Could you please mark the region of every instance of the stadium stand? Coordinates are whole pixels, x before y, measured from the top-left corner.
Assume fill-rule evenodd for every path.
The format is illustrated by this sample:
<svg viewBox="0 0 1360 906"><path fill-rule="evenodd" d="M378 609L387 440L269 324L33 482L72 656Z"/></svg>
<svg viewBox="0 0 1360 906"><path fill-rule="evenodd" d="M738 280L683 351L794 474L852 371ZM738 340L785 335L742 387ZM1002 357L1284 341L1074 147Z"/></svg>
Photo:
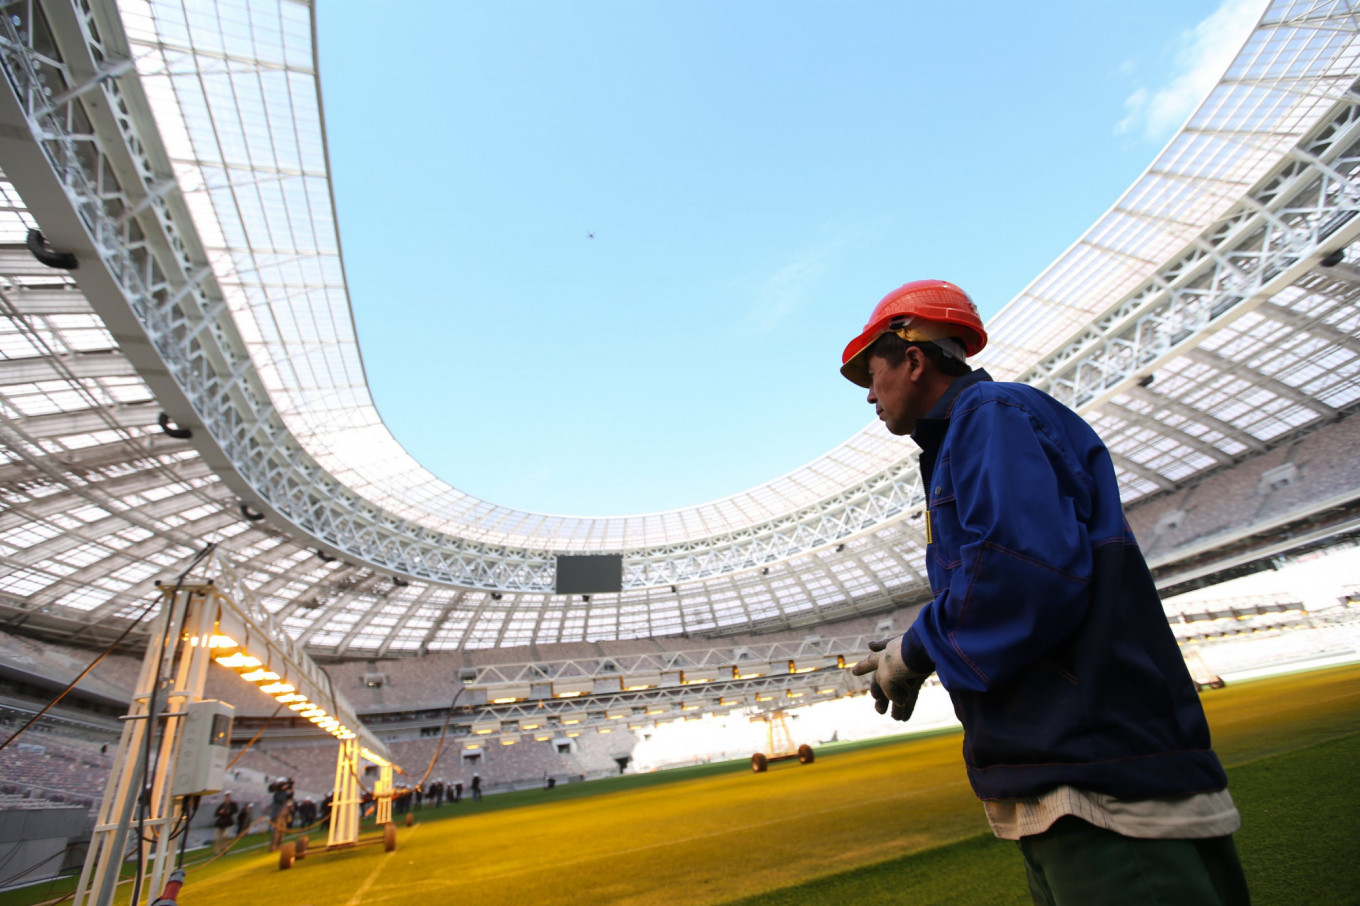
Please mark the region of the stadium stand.
<svg viewBox="0 0 1360 906"><path fill-rule="evenodd" d="M1294 442L1215 473L1183 489L1147 500L1128 509L1128 520L1149 559L1172 557L1176 550L1244 532L1281 517L1314 509L1318 502L1355 494L1360 485L1360 464L1353 452L1360 439L1360 419L1350 416L1315 431ZM1273 482L1262 480L1270 472L1292 464ZM1174 522L1166 521L1168 514L1180 514Z"/></svg>
<svg viewBox="0 0 1360 906"><path fill-rule="evenodd" d="M792 660L792 651L837 655L904 630L927 593L916 473L907 447L874 424L816 462L739 495L676 512L597 519L543 516L472 499L425 472L384 431L361 375L334 225L322 194L272 192L293 178L299 149L324 148L320 112L304 88L309 31L256 42L252 24L224 36L215 20L188 30L184 66L26 92L57 111L27 112L34 122L90 124L90 135L25 135L20 123L6 140L33 153L27 172L0 173L1 360L0 557L0 642L0 726L12 733L85 667L208 538L242 566L263 607L312 653L415 782L433 755L448 707L468 670L521 684L554 677L619 679L633 670L696 671ZM1068 400L1108 434L1129 504L1128 517L1149 558L1168 563L1339 509L1338 524L1352 524L1360 483L1360 423L1355 382L1357 260L1350 184L1360 167L1349 131L1357 113L1351 14L1318 8L1288 26L1264 21L1201 119L1175 141L1109 215L994 319L986 366L1000 378L1029 380ZM145 625L0 758L0 802L89 804L101 794L139 665ZM432 776L452 780L478 769L490 790L616 774L632 749L638 705L630 702L609 733L556 726L549 741L502 725L500 713L465 694ZM1175 633L1220 674L1357 648L1354 606L1322 611L1284 595L1167 603ZM231 780L241 798L264 802L269 779L291 775L315 799L332 785L336 745L227 672L213 668L207 694L237 707ZM118 278L146 270L130 257L183 242L227 269L260 317L249 330L294 323L335 356L295 387L286 336L244 342L230 306L168 260L158 263L182 288L149 296ZM98 94L141 79L195 79L194 65L275 66L251 55L285 43L299 52L298 91L261 96L267 112L245 125L236 109L163 89L157 110ZM186 208L182 190L148 198L139 181L123 190L116 174L162 172L138 155L168 137L216 127L215 117L235 135L264 123L292 123L258 144L283 154L281 160L210 161L216 141L198 147L190 182L211 183L221 204ZM136 249L102 248L81 263L116 287L117 305L83 295L77 279L34 258L32 227L72 221L83 211L125 211L150 238ZM553 595L543 552L595 550L627 551L628 589L587 600ZM93 156L107 143L125 166L106 165L97 199L27 191L34 167L76 193L86 175L41 154L76 139ZM322 286L262 278L258 263L280 252L290 260L325 259L335 280ZM150 19L114 37L138 67L157 66L165 45ZM224 226L212 211L283 211L305 197L297 216ZM1313 351L1262 371L1255 360L1284 344L1276 327ZM93 96L133 111L114 128L78 108ZM15 85L25 77L25 38L16 30L4 60ZM236 234L279 237L280 249L211 246ZM64 47L84 47L79 11L55 23ZM253 23L293 21L226 0L216 4ZM209 425L242 427L243 447L227 451ZM239 399L285 402L289 414L236 407ZM496 723L495 736L470 749L474 721ZM159 401L144 375L182 383ZM89 229L115 237L132 221L99 221ZM705 712L736 707L695 692ZM192 415L203 425L186 435L170 425ZM157 317L128 321L127 302ZM326 186L325 161L308 178ZM348 450L385 451L350 462ZM68 71L43 62L44 80Z"/></svg>
<svg viewBox="0 0 1360 906"><path fill-rule="evenodd" d="M71 739L57 741L49 735L40 735L0 750L0 789L6 793L23 795L27 792L49 801L94 808L102 797L112 765L112 755L100 753L93 743L84 743Z"/></svg>

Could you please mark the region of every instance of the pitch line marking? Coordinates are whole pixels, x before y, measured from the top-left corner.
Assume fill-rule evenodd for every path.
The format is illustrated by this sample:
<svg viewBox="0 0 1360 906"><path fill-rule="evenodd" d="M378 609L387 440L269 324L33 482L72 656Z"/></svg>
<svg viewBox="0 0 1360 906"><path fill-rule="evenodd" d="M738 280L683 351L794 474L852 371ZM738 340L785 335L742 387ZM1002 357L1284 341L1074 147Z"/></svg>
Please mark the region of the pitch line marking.
<svg viewBox="0 0 1360 906"><path fill-rule="evenodd" d="M344 906L359 906L363 901L364 894L371 888L377 877L386 866L390 863L391 859L381 858L377 865ZM411 830L413 834L416 828L412 826ZM411 834L406 834L408 840Z"/></svg>

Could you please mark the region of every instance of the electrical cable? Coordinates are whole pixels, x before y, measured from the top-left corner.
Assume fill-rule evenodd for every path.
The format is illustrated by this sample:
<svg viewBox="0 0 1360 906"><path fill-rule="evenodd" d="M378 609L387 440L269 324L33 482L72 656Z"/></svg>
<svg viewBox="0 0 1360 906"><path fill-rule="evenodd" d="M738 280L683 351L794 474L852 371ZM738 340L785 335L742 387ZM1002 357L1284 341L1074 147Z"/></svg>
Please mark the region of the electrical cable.
<svg viewBox="0 0 1360 906"><path fill-rule="evenodd" d="M177 578L168 600L165 628L163 632L152 685L149 693L146 717L148 724L145 731L142 759L142 789L138 797L137 816L137 834L141 841L137 848L137 866L130 903L139 903L145 874L145 822L153 787L150 770L152 739L162 731L155 705L161 681L161 673L166 659L165 653L170 640L171 627L175 624L173 609L187 575L215 549L217 542L211 542L195 556ZM183 607L187 615L189 600L187 596Z"/></svg>
<svg viewBox="0 0 1360 906"><path fill-rule="evenodd" d="M58 904L74 899L77 891L73 889L72 891L55 899L49 900L34 904L32 906L58 906ZM115 881L114 887L115 891L118 886L130 883L133 878L120 878ZM118 861L120 865L127 860L128 855L126 852L123 858Z"/></svg>
<svg viewBox="0 0 1360 906"><path fill-rule="evenodd" d="M265 722L256 734L226 766L225 770L230 770L258 740L269 725L282 710L284 706L281 702L276 709Z"/></svg>
<svg viewBox="0 0 1360 906"><path fill-rule="evenodd" d="M31 865L26 866L17 874L4 878L0 879L0 887L7 887L20 878L47 863L67 855L65 848L44 859ZM16 846L11 852L10 859L23 848L22 846ZM5 865L7 866L9 859L7 857Z"/></svg>
<svg viewBox="0 0 1360 906"><path fill-rule="evenodd" d="M47 705L38 712L23 726L0 744L1 751L27 730L51 709L57 705L81 680L125 639L130 633L146 616L159 600L157 596L143 610L124 630L121 635L101 653Z"/></svg>
<svg viewBox="0 0 1360 906"><path fill-rule="evenodd" d="M435 765L444 745L448 727L455 710L457 701L466 687L460 684L447 711L446 716L434 754L421 779L415 787L422 790L424 785Z"/></svg>
<svg viewBox="0 0 1360 906"><path fill-rule="evenodd" d="M191 825L200 805L201 797L197 796L185 797L181 807L182 813L191 801L192 807L185 817L184 825L176 868L182 870L184 866L184 859Z"/></svg>

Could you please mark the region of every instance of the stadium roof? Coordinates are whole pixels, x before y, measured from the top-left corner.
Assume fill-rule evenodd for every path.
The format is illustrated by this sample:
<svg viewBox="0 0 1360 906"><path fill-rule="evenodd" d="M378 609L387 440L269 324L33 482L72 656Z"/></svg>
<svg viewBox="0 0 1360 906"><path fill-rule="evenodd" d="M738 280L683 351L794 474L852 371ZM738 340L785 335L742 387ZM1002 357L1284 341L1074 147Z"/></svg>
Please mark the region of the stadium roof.
<svg viewBox="0 0 1360 906"><path fill-rule="evenodd" d="M364 379L344 279L329 183L310 3L125 1L41 20L0 22L6 50L0 226L0 410L3 414L0 612L77 635L135 613L154 578L169 575L208 539L244 563L267 605L313 652L352 656L802 625L881 608L925 589L914 447L874 424L807 466L724 500L662 513L593 518L531 513L476 499L439 480L408 455L381 423ZM1347 411L1360 395L1360 268L1343 252L1357 234L1360 38L1350 4L1276 2L1185 127L1109 211L992 320L984 365L996 377L1031 381L1082 410L1112 446L1126 504L1184 485ZM621 553L623 592L585 596L552 593L558 553ZM52 250L74 252L81 266L72 272L42 265L24 244L30 227L41 227Z"/></svg>

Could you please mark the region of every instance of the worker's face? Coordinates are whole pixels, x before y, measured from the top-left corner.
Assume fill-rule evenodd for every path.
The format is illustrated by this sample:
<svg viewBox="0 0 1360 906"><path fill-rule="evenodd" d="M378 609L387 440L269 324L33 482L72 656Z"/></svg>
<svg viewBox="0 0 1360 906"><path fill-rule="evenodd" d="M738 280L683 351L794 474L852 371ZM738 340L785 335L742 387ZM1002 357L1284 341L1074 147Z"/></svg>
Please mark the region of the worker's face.
<svg viewBox="0 0 1360 906"><path fill-rule="evenodd" d="M881 356L871 356L868 367L870 384L867 401L875 406L878 416L892 434L900 436L911 434L918 420L929 408L924 392L925 355L917 348L909 347L903 360L894 366Z"/></svg>

